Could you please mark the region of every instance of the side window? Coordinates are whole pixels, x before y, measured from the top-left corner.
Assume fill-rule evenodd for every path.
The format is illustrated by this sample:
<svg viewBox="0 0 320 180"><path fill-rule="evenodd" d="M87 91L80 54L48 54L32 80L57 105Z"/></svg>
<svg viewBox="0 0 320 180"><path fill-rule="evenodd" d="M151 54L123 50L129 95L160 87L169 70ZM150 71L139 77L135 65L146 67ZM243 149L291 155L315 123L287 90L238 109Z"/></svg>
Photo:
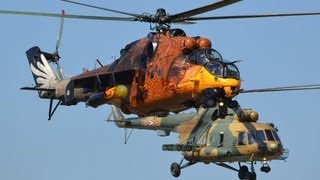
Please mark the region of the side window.
<svg viewBox="0 0 320 180"><path fill-rule="evenodd" d="M215 141L213 134L210 139L210 144L213 145Z"/></svg>
<svg viewBox="0 0 320 180"><path fill-rule="evenodd" d="M247 143L246 132L239 132L238 137L238 144L239 146L244 145L248 144Z"/></svg>
<svg viewBox="0 0 320 180"><path fill-rule="evenodd" d="M220 139L218 147L222 147L223 145L224 137L224 133L222 132L220 132Z"/></svg>
<svg viewBox="0 0 320 180"><path fill-rule="evenodd" d="M147 55L149 59L152 59L154 56L158 48L158 43L156 42L149 42L148 46L147 49L148 47L147 51Z"/></svg>
<svg viewBox="0 0 320 180"><path fill-rule="evenodd" d="M201 145L206 145L207 139L207 135L206 134L202 137L202 141Z"/></svg>

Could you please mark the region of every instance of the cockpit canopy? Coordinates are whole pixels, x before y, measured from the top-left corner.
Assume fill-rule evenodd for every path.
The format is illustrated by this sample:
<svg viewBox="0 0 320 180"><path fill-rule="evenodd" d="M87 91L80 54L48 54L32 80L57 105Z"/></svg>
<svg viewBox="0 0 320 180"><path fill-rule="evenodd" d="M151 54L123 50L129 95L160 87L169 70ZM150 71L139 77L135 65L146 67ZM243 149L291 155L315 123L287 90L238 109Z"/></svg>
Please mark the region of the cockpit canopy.
<svg viewBox="0 0 320 180"><path fill-rule="evenodd" d="M194 64L201 65L205 67L207 71L211 73L213 75L224 78L229 78L240 79L240 74L238 68L233 64L235 63L224 60L219 52L213 49L207 48L201 48L203 49L199 49L194 52L188 57L187 62Z"/></svg>
<svg viewBox="0 0 320 180"><path fill-rule="evenodd" d="M254 143L263 144L266 142L264 141L277 141L280 143L281 143L280 139L276 131L275 130L271 130L267 129L265 130L247 131L240 131L238 134L238 146L241 145L245 145L249 144L250 145Z"/></svg>

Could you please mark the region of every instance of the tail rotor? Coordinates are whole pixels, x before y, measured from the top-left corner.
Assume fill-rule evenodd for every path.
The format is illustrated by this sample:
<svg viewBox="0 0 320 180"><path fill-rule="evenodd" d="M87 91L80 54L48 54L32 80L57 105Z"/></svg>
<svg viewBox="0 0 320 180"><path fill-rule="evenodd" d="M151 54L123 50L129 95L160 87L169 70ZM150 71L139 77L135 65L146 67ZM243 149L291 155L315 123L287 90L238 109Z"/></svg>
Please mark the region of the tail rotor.
<svg viewBox="0 0 320 180"><path fill-rule="evenodd" d="M52 56L49 60L49 62L51 62L55 64L56 66L56 70L59 80L61 80L65 79L65 77L63 71L59 62L59 61L61 57L59 55L58 50L61 44L62 34L63 33L64 21L65 12L63 9L61 13L61 18L59 28L58 37L57 35L57 40L55 48L55 50L52 54Z"/></svg>

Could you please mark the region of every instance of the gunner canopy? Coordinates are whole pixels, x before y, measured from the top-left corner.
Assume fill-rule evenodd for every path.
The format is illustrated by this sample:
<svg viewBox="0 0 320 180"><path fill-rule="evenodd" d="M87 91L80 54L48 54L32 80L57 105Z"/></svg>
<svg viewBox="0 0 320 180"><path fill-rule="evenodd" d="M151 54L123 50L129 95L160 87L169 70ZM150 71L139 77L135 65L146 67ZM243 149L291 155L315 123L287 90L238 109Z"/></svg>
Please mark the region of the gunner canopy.
<svg viewBox="0 0 320 180"><path fill-rule="evenodd" d="M224 78L229 78L240 79L240 74L238 68L233 64L235 63L224 60L219 52L213 49L203 48L204 49L199 49L194 52L188 57L187 62L204 66L208 72L209 72L213 75Z"/></svg>

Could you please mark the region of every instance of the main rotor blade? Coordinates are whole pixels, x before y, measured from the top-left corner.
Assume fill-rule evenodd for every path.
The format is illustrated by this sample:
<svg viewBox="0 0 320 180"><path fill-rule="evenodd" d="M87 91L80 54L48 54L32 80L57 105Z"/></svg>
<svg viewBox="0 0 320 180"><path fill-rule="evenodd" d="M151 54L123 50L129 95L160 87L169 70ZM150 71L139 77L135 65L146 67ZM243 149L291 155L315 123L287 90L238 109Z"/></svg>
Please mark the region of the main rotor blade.
<svg viewBox="0 0 320 180"><path fill-rule="evenodd" d="M280 17L297 16L303 16L316 15L320 15L320 12L311 12L307 13L289 13L271 14L265 14L247 15L241 15L225 16L221 16L203 17L192 17L186 18L183 20L189 21L206 20L214 20L231 19L240 19L253 18L257 18L274 17Z"/></svg>
<svg viewBox="0 0 320 180"><path fill-rule="evenodd" d="M69 0L59 0L62 1L75 4L88 7L102 10L116 13L126 15L132 16L138 18L142 18L143 16L139 14L130 13L121 11L115 10L110 9L97 6L87 4L73 1Z"/></svg>
<svg viewBox="0 0 320 180"><path fill-rule="evenodd" d="M138 21L138 19L133 17L114 17L98 16L94 16L78 15L66 14L65 13L64 18L79 19L99 20L103 20L120 21ZM24 15L37 16L52 17L56 17L60 18L62 14L50 13L34 12L18 11L0 10L0 14L7 14Z"/></svg>
<svg viewBox="0 0 320 180"><path fill-rule="evenodd" d="M57 41L55 49L55 50L57 53L60 46L62 37L62 36L64 24L64 19L65 11L63 10L62 9L60 22L58 35L57 37Z"/></svg>
<svg viewBox="0 0 320 180"><path fill-rule="evenodd" d="M290 91L307 90L313 90L320 89L320 84L314 84L310 85L306 85L292 86L277 87L271 88L254 89L250 90L240 90L239 93L247 93L264 92L273 92L286 91Z"/></svg>
<svg viewBox="0 0 320 180"><path fill-rule="evenodd" d="M238 2L242 0L222 0L217 2L201 7L197 8L187 11L172 15L169 16L170 19L174 22L184 21L184 19L192 16L200 14L214 10L230 5Z"/></svg>

